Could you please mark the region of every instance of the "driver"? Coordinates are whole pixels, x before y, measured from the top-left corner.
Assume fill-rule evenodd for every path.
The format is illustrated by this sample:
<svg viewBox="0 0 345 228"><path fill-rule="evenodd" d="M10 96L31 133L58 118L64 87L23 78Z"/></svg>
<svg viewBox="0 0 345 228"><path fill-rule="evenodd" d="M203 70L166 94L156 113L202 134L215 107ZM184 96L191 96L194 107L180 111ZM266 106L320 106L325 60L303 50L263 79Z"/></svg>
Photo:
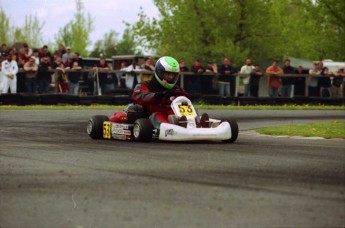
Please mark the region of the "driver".
<svg viewBox="0 0 345 228"><path fill-rule="evenodd" d="M155 66L154 73L154 77L150 80L136 85L133 92L132 97L137 103L145 107L147 111L151 114L149 118L154 128L160 129L160 123L169 123L168 116L174 114L170 106L172 100L177 96L185 96L187 95L186 91L182 90L176 84L179 78L179 73L180 71L179 64L173 57L165 56L160 58L157 62ZM184 115L184 119L180 119L183 121L187 120Z"/></svg>

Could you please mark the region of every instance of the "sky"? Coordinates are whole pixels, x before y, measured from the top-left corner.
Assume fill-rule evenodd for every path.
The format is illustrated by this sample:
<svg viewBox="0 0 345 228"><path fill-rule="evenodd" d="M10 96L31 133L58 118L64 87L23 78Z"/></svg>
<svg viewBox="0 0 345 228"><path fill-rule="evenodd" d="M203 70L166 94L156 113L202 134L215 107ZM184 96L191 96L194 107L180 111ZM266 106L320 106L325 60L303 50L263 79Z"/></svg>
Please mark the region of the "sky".
<svg viewBox="0 0 345 228"><path fill-rule="evenodd" d="M113 30L119 33L118 39L121 39L124 30L126 26L123 21L133 24L139 20L138 14L141 6L144 12L144 13L150 17L158 18L159 13L152 0L81 0L84 4L84 12L90 13L94 23L93 22L94 29L90 36L93 45L98 40L103 38L103 35L111 30ZM43 30L43 40L47 42L53 42L58 30L63 27L74 18L74 15L76 11L76 5L75 0L0 0L0 6L4 11L10 20L10 24L21 28L25 22L25 16L36 15L40 21L45 22Z"/></svg>

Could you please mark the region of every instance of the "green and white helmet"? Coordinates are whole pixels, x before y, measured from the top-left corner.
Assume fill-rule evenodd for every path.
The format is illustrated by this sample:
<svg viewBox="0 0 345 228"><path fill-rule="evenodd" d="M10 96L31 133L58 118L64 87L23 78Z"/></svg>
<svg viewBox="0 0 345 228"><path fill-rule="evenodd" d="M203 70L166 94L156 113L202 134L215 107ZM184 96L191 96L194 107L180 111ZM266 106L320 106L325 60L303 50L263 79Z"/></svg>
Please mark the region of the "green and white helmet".
<svg viewBox="0 0 345 228"><path fill-rule="evenodd" d="M168 89L172 89L178 81L180 69L178 61L175 58L167 56L164 56L159 59L156 64L154 72L156 80L165 88ZM168 82L164 78L165 71L166 72L170 72L174 74L174 76L173 80Z"/></svg>

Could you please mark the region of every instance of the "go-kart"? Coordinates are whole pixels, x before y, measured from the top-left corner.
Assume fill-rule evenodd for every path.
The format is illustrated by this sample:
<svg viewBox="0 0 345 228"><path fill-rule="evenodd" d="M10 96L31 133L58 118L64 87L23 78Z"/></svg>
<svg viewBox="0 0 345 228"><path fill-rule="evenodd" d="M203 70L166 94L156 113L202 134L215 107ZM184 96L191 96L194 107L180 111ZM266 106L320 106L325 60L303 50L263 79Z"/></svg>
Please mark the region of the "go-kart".
<svg viewBox="0 0 345 228"><path fill-rule="evenodd" d="M179 96L172 101L171 105L174 115L169 115L169 123L163 123L160 125L160 129L155 129L148 118L150 114L140 105L136 104L130 104L122 111L114 113L114 115L110 117L102 115L97 115L90 118L87 127L87 134L93 139L106 139L131 140L145 142L151 141L153 139L157 139L165 141L221 141L231 143L235 142L238 136L238 126L235 120L224 121L215 119L208 118L206 121L206 126L200 127L200 117L197 116L197 113L191 101L186 96Z"/></svg>

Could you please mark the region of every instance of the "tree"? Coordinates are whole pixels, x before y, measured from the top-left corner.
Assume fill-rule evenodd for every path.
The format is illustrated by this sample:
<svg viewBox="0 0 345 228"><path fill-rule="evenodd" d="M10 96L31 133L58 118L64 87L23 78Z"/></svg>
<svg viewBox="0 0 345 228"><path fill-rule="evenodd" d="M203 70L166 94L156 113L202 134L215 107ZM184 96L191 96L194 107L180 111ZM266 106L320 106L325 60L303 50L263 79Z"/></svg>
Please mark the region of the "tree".
<svg viewBox="0 0 345 228"><path fill-rule="evenodd" d="M74 52L79 52L81 56L88 56L87 48L91 43L90 38L90 34L93 30L93 25L92 19L90 14L85 15L84 11L83 0L76 0L76 6L77 10L74 16L74 20L72 20L63 27L59 31L55 39L57 45L58 44L62 43L67 46L71 46Z"/></svg>
<svg viewBox="0 0 345 228"><path fill-rule="evenodd" d="M332 0L317 0L314 2L309 2L306 6L306 10L312 15L316 25L313 30L315 35L314 37L317 44L315 47L318 55L318 59L322 59L326 58L340 61L344 61L344 51L343 51L345 44L345 14L344 16L345 3L344 1Z"/></svg>
<svg viewBox="0 0 345 228"><path fill-rule="evenodd" d="M27 43L30 47L35 47L37 48L42 46L43 44L43 38L42 31L44 27L44 22L41 23L38 19L36 14L34 17L30 15L25 17L25 23L23 27L21 28L14 28L14 40L17 42L23 42Z"/></svg>
<svg viewBox="0 0 345 228"><path fill-rule="evenodd" d="M154 0L161 15L160 19L150 18L142 12L139 15L139 21L132 26L132 31L142 47L157 49L158 55L170 55L192 61L197 57L204 61L209 59L220 61L225 56L232 58L235 65L243 64L245 58L249 57L257 61L274 58L281 58L289 55L301 58L317 59L331 57L335 59L343 58L344 34L344 17L343 10L345 6L345 1L329 0L282 0L278 1L272 0L205 0L201 1L195 0Z"/></svg>
<svg viewBox="0 0 345 228"><path fill-rule="evenodd" d="M255 8L263 1L257 0L252 0L250 6L247 0L222 0L214 1L208 0L202 1L192 0L188 1L180 0L155 0L155 3L161 15L161 20L148 18L144 13L139 14L139 21L132 28L137 39L142 46L156 48L158 55L171 55L180 58L184 58L190 61L199 58L204 61L211 59L217 61L221 61L226 56L233 59L235 63L239 63L248 56L250 50L246 46L252 36L251 29L255 30L255 26L258 28L262 27L260 23L265 20L254 20L255 14L248 14L250 7ZM250 21L255 24L246 23L246 21Z"/></svg>
<svg viewBox="0 0 345 228"><path fill-rule="evenodd" d="M4 9L0 8L0 31L3 31L1 32L0 33L0 42L1 44L5 43L8 44L9 42L9 38L10 24L9 19L6 14L3 10Z"/></svg>
<svg viewBox="0 0 345 228"><path fill-rule="evenodd" d="M25 23L23 27L12 27L9 19L3 9L0 9L0 30L5 32L0 32L0 43L5 43L11 45L16 42L26 42L29 46L34 47L38 47L42 46L43 41L43 37L42 33L44 26L44 21L42 24L38 19L36 14L34 17L31 15L25 17Z"/></svg>
<svg viewBox="0 0 345 228"><path fill-rule="evenodd" d="M118 33L115 31L111 30L109 33L105 33L102 40L98 40L95 42L94 49L90 54L91 57L99 57L101 56L110 57L117 54L116 46L118 42L117 39Z"/></svg>
<svg viewBox="0 0 345 228"><path fill-rule="evenodd" d="M124 31L122 38L118 43L117 46L117 55L138 55L142 54L140 50L138 50L138 45L136 41L135 43L135 39L134 36L131 31L130 28L127 27Z"/></svg>

